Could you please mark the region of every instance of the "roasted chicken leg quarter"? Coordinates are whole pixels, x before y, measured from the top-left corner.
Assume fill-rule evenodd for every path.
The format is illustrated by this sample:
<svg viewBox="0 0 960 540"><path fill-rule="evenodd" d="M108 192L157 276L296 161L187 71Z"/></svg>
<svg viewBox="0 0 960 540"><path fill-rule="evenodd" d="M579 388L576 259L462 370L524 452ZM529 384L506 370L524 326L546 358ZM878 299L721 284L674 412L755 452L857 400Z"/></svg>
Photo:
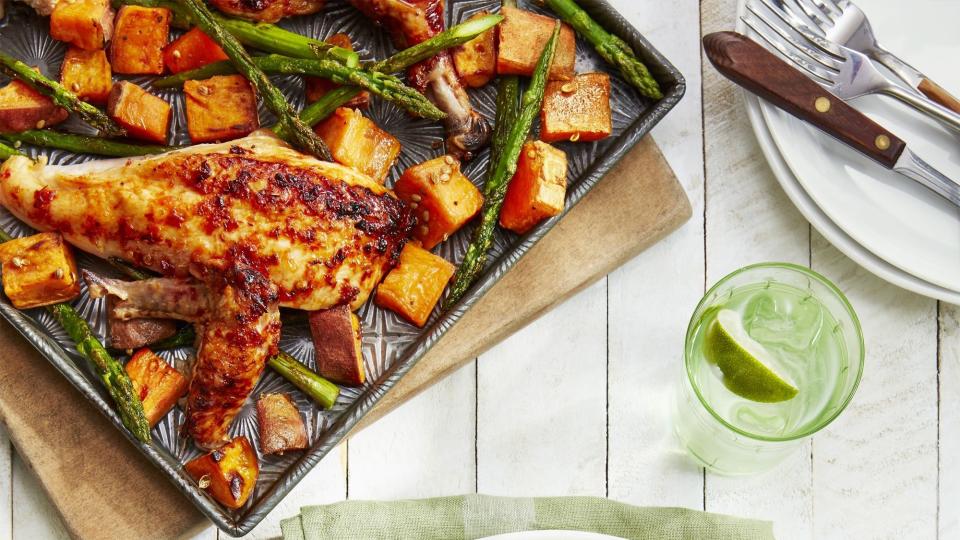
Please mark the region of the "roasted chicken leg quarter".
<svg viewBox="0 0 960 540"><path fill-rule="evenodd" d="M73 245L101 257L117 257L164 274L164 279L124 285L91 284L92 294L113 294L119 301L116 312L130 318L169 317L193 321L199 326L198 358L188 397L188 429L198 446L212 449L224 441L231 421L260 376L268 356L275 353L280 332L279 306L312 310L348 305L355 309L364 303L385 272L394 266L416 220L404 203L372 179L345 167L301 155L268 132L262 131L229 143L201 145L156 156L127 160L105 160L65 166L52 166L15 156L0 166L0 202L24 222L39 230L60 232Z"/></svg>
<svg viewBox="0 0 960 540"><path fill-rule="evenodd" d="M447 152L465 160L469 159L489 141L490 129L488 122L473 109L469 96L456 72L450 53L445 51L410 68L408 75L409 82L446 114L445 125L447 132ZM390 35L397 48L407 48L433 37L444 30L445 25L443 0L351 0L352 4L368 17L384 27Z"/></svg>

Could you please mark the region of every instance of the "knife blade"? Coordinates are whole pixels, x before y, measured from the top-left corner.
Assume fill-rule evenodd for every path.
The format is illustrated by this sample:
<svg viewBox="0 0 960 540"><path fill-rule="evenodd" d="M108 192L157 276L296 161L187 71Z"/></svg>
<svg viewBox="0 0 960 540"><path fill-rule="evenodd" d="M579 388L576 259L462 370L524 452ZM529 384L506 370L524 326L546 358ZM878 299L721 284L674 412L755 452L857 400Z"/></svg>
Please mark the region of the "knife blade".
<svg viewBox="0 0 960 540"><path fill-rule="evenodd" d="M807 122L872 159L881 165L919 183L960 208L960 184L938 171L910 150L904 141L811 80L802 73L751 39L736 32L725 31L708 34L702 39L706 56L720 73L740 86L798 118Z"/></svg>

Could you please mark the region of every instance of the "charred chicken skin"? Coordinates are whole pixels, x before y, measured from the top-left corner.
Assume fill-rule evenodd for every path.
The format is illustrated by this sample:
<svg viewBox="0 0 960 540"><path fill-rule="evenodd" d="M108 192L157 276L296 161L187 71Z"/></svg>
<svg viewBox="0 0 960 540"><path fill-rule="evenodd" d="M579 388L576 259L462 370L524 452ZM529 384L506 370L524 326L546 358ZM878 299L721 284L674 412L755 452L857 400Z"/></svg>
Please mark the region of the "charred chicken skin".
<svg viewBox="0 0 960 540"><path fill-rule="evenodd" d="M280 333L279 306L315 311L345 304L355 309L364 303L385 272L394 266L416 220L406 206L378 183L354 170L299 154L271 134L262 131L229 143L204 145L134 160L110 160L55 167L21 157L10 158L0 168L0 202L20 219L39 230L60 232L72 244L99 257L117 257L164 274L164 278L131 283L90 280L93 295L111 294L119 300L114 313L129 319L156 317L190 320L199 326L198 356L188 397L188 430L200 448L214 448L225 442L228 427L262 373L268 356L275 353Z"/></svg>
<svg viewBox="0 0 960 540"><path fill-rule="evenodd" d="M211 0L211 4L219 10L224 13L241 18L263 22L274 23L286 17L312 14L321 11L325 4L325 0Z"/></svg>
<svg viewBox="0 0 960 540"><path fill-rule="evenodd" d="M489 141L490 129L488 122L472 108L469 96L456 71L450 53L445 51L410 68L407 81L422 93L440 109L446 113L445 126L447 133L447 152L467 161ZM390 35L397 48L407 48L433 37L444 30L445 25L443 0L351 0L352 4L365 15L384 27Z"/></svg>

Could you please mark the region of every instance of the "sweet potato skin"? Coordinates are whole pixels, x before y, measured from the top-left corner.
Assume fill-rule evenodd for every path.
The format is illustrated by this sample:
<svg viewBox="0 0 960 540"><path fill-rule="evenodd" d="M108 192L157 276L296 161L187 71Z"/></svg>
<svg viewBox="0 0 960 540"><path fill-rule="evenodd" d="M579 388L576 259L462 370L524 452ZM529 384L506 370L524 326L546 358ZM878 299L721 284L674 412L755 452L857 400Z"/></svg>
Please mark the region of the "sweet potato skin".
<svg viewBox="0 0 960 540"><path fill-rule="evenodd" d="M262 394L257 401L258 420L261 449L264 454L277 454L281 455L290 450L299 450L307 448L308 442L305 425L296 406L287 394L280 393Z"/></svg>
<svg viewBox="0 0 960 540"><path fill-rule="evenodd" d="M228 60L228 56L217 43L198 28L194 27L167 45L163 50L163 56L164 64L169 71L174 74L199 68L211 63Z"/></svg>
<svg viewBox="0 0 960 540"><path fill-rule="evenodd" d="M12 133L56 125L66 120L69 114L66 110L58 106L48 97L38 92L24 82L18 80L14 80L0 89L0 133Z"/></svg>
<svg viewBox="0 0 960 540"><path fill-rule="evenodd" d="M460 162L451 156L444 156L411 167L399 178L394 187L395 194L410 205L418 217L418 226L415 230L415 236L426 250L430 250L458 230L479 212L483 204L483 197L479 190L461 173Z"/></svg>
<svg viewBox="0 0 960 540"><path fill-rule="evenodd" d="M317 371L323 377L333 382L348 386L362 386L366 379L362 352L361 331L358 317L344 305L325 310L309 312L309 321L311 334L315 347Z"/></svg>
<svg viewBox="0 0 960 540"><path fill-rule="evenodd" d="M135 352L125 366L125 370L133 382L135 390L141 399L146 417L150 427L154 426L173 409L179 398L186 393L188 386L188 380L165 361L148 349L144 348Z"/></svg>
<svg viewBox="0 0 960 540"><path fill-rule="evenodd" d="M587 73L578 75L574 80L566 82L555 81L548 83L541 111L541 139L546 142L569 141L589 142L599 140L609 136L612 132L612 114L610 102L610 77L604 73Z"/></svg>
<svg viewBox="0 0 960 540"><path fill-rule="evenodd" d="M122 74L162 74L164 70L163 49L167 44L171 15L170 11L164 8L148 8L132 5L124 5L117 13L114 35L110 45L111 61L114 72Z"/></svg>
<svg viewBox="0 0 960 540"><path fill-rule="evenodd" d="M500 225L504 228L523 235L545 219L558 215L563 211L565 200L567 165L566 153L540 141L534 141L524 144L515 175L508 186L500 216Z"/></svg>
<svg viewBox="0 0 960 540"><path fill-rule="evenodd" d="M311 103L317 101L327 93L332 90L341 86L321 77L304 76L305 88L305 94L307 102ZM324 40L327 43L354 51L353 45L349 36L343 33L337 33ZM369 105L370 95L368 91L363 91L343 106L350 108L365 108Z"/></svg>
<svg viewBox="0 0 960 540"><path fill-rule="evenodd" d="M259 465L256 454L248 439L244 436L239 436L217 450L186 463L183 468L202 486L207 483L207 488L202 488L218 502L231 509L241 508L253 492L259 473Z"/></svg>
<svg viewBox="0 0 960 540"><path fill-rule="evenodd" d="M75 47L70 47L65 54L60 73L60 81L63 86L77 95L81 99L96 104L106 104L112 87L112 76L111 67L104 49L86 50Z"/></svg>
<svg viewBox="0 0 960 540"><path fill-rule="evenodd" d="M81 49L90 50L102 49L112 39L114 31L114 12L108 0L60 0L56 5L50 17L50 35L55 39L69 43Z"/></svg>
<svg viewBox="0 0 960 540"><path fill-rule="evenodd" d="M553 31L556 19L517 8L505 7L500 10L505 19L499 26L499 45L497 57L497 73L504 75L516 75L531 76L541 54ZM575 75L576 47L575 33L572 28L564 22L557 44L554 61L550 71L550 80L569 80Z"/></svg>
<svg viewBox="0 0 960 540"><path fill-rule="evenodd" d="M325 141L334 157L339 163L355 169L383 184L401 149L400 141L380 128L371 120L358 111L341 106L328 118L315 128L316 133Z"/></svg>
<svg viewBox="0 0 960 540"><path fill-rule="evenodd" d="M171 107L166 101L147 92L137 85L128 81L119 81L114 84L108 99L108 115L127 130L129 136L165 145L171 116Z"/></svg>
<svg viewBox="0 0 960 540"><path fill-rule="evenodd" d="M412 243L408 243L401 253L399 265L391 271L377 289L375 304L393 311L420 328L424 326L448 283L455 271L455 266L442 258Z"/></svg>
<svg viewBox="0 0 960 540"><path fill-rule="evenodd" d="M455 67L463 82L469 86L476 88L484 86L490 82L496 73L497 54L496 37L496 29L490 29L472 40L453 49L452 54ZM467 19L472 20L488 15L487 11L482 11Z"/></svg>
<svg viewBox="0 0 960 540"><path fill-rule="evenodd" d="M52 232L47 232L16 239L0 244L0 263L2 267L2 282L5 294L14 306L19 309L25 309L53 304L73 299L80 294L80 287L76 265L72 252L60 234Z"/></svg>
<svg viewBox="0 0 960 540"><path fill-rule="evenodd" d="M241 75L212 76L210 79L185 81L184 87L187 127L191 140L194 144L199 143L230 140L244 136L259 128L256 94L251 84Z"/></svg>

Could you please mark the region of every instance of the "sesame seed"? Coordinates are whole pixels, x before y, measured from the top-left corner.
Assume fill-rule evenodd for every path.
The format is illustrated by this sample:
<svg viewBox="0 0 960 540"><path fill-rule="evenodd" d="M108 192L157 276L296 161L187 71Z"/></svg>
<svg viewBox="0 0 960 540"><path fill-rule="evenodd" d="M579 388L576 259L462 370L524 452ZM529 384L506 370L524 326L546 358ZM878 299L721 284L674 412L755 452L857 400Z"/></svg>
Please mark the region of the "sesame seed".
<svg viewBox="0 0 960 540"><path fill-rule="evenodd" d="M27 264L27 262L25 259L18 257L13 257L11 260L11 265L15 268L21 268Z"/></svg>
<svg viewBox="0 0 960 540"><path fill-rule="evenodd" d="M36 124L36 128L38 129L42 129L46 124L45 120L40 119Z"/></svg>
<svg viewBox="0 0 960 540"><path fill-rule="evenodd" d="M201 95L206 96L210 95L211 91L209 87L202 85L198 87L198 91Z"/></svg>
<svg viewBox="0 0 960 540"><path fill-rule="evenodd" d="M444 158L444 162L448 165L453 165L455 161L453 157L449 155L445 155Z"/></svg>
<svg viewBox="0 0 960 540"><path fill-rule="evenodd" d="M418 208L419 204L415 202L411 202L413 203L410 203L410 208L415 210L416 209Z"/></svg>
<svg viewBox="0 0 960 540"><path fill-rule="evenodd" d="M425 210L422 215L422 218L425 223L428 223L430 219L430 212Z"/></svg>
<svg viewBox="0 0 960 540"><path fill-rule="evenodd" d="M80 90L80 86L79 83L75 82L74 81L71 85L71 89L73 92L77 92Z"/></svg>
<svg viewBox="0 0 960 540"><path fill-rule="evenodd" d="M530 149L527 153L527 157L531 159L532 159L536 158L537 154L537 153L534 149Z"/></svg>
<svg viewBox="0 0 960 540"><path fill-rule="evenodd" d="M573 92L576 88L574 84L572 83L566 83L561 87L561 91L568 94Z"/></svg>
<svg viewBox="0 0 960 540"><path fill-rule="evenodd" d="M442 183L446 183L450 181L451 180L451 176L449 173L445 173L441 175L440 180Z"/></svg>
<svg viewBox="0 0 960 540"><path fill-rule="evenodd" d="M570 142L576 142L580 140L581 135L578 131L578 133L574 133L570 138Z"/></svg>
<svg viewBox="0 0 960 540"><path fill-rule="evenodd" d="M418 230L421 236L426 236L429 232L429 227L425 225L421 225Z"/></svg>
<svg viewBox="0 0 960 540"><path fill-rule="evenodd" d="M55 272L54 273L54 277L57 279L62 279L64 276L64 272L62 268L57 268Z"/></svg>
<svg viewBox="0 0 960 540"><path fill-rule="evenodd" d="M172 54L173 57L179 59L181 56L181 52L178 50L174 50Z"/></svg>
<svg viewBox="0 0 960 540"><path fill-rule="evenodd" d="M422 198L419 194L415 194L411 195L411 200L415 202L419 202L423 199Z"/></svg>

